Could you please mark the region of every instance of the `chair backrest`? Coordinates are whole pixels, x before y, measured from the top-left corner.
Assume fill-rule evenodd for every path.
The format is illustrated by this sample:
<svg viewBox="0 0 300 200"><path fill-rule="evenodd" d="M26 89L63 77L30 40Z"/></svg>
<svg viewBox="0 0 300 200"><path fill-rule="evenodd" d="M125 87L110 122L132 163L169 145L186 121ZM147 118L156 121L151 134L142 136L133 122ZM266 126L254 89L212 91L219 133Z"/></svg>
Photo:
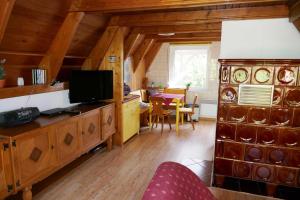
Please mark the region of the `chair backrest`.
<svg viewBox="0 0 300 200"><path fill-rule="evenodd" d="M192 112L194 113L194 111L196 103L198 96L196 94L194 97L192 108Z"/></svg>
<svg viewBox="0 0 300 200"><path fill-rule="evenodd" d="M140 91L141 97L141 101L145 103L148 103L149 102L149 98L148 91L144 89L141 89Z"/></svg>
<svg viewBox="0 0 300 200"><path fill-rule="evenodd" d="M164 93L173 94L184 94L184 103L186 103L186 92L187 92L186 88L164 88Z"/></svg>
<svg viewBox="0 0 300 200"><path fill-rule="evenodd" d="M159 97L150 97L150 99L152 106L152 114L157 115L162 115L163 113L163 103L165 102L165 98Z"/></svg>

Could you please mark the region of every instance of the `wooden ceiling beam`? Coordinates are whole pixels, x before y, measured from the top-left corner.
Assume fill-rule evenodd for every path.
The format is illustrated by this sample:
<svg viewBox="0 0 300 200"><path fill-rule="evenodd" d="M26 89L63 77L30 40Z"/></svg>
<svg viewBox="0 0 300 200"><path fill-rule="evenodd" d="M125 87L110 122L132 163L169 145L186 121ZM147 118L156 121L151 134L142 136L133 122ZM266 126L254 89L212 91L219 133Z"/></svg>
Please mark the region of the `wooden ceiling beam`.
<svg viewBox="0 0 300 200"><path fill-rule="evenodd" d="M169 12L145 14L128 15L114 16L111 21L109 25L128 26L147 26L170 25L176 25L199 24L205 24L209 23L220 22L224 20L234 20L253 19L276 18L281 18L289 16L289 10L287 5L277 5L273 6L253 7L233 8L213 10L184 11Z"/></svg>
<svg viewBox="0 0 300 200"><path fill-rule="evenodd" d="M8 22L10 16L14 5L16 0L1 0L0 3L0 44L2 40L7 26Z"/></svg>
<svg viewBox="0 0 300 200"><path fill-rule="evenodd" d="M119 28L118 26L108 26L100 38L97 42L95 46L92 50L89 55L85 60L82 66L82 69L85 70L97 70L99 66L102 62L103 58L105 57L106 53L110 46Z"/></svg>
<svg viewBox="0 0 300 200"><path fill-rule="evenodd" d="M207 23L192 25L187 25L167 26L169 25L163 26L155 26L135 27L133 31L133 32L138 33L145 34L149 34L168 33L184 33L203 32L210 32L221 31L222 22L218 22L216 23Z"/></svg>
<svg viewBox="0 0 300 200"><path fill-rule="evenodd" d="M124 60L126 60L133 52L134 48L139 40L143 37L145 36L139 33L133 32L132 33L131 32L125 41L124 48Z"/></svg>
<svg viewBox="0 0 300 200"><path fill-rule="evenodd" d="M294 24L300 32L300 1L298 0L293 0L292 2L291 0L290 11L290 21L294 23Z"/></svg>
<svg viewBox="0 0 300 200"><path fill-rule="evenodd" d="M178 39L201 38L211 38L209 37L217 38L221 38L221 32L212 32L210 33L190 33L176 34L172 36L163 36L155 34L147 35L146 34L146 38L159 39Z"/></svg>
<svg viewBox="0 0 300 200"><path fill-rule="evenodd" d="M81 21L84 16L84 12L76 12L72 13L68 13L68 14L51 44L46 54L42 59L39 65L39 68L46 69L47 71L47 82L50 83L55 80L61 67L63 63L64 58L69 48L73 38L79 25Z"/></svg>
<svg viewBox="0 0 300 200"><path fill-rule="evenodd" d="M135 72L137 68L138 68L140 64L151 47L155 41L154 39L144 39L144 40L135 52L132 57L133 57L133 72Z"/></svg>
<svg viewBox="0 0 300 200"><path fill-rule="evenodd" d="M161 48L162 44L161 42L155 42L149 50L145 56L144 60L145 62L145 71L146 73L149 69L154 60L158 53Z"/></svg>
<svg viewBox="0 0 300 200"><path fill-rule="evenodd" d="M221 41L221 39L219 38L194 38L178 39L171 39L165 38L167 39L161 39L157 40L157 42L166 43L208 43Z"/></svg>
<svg viewBox="0 0 300 200"><path fill-rule="evenodd" d="M187 8L191 8L207 6L225 5L244 4L271 3L286 2L282 0L162 0L151 0L153 1L145 0L113 0L75 0L72 5L70 11L83 11L118 12L123 12L145 10L157 10L164 9L183 8L181 7Z"/></svg>

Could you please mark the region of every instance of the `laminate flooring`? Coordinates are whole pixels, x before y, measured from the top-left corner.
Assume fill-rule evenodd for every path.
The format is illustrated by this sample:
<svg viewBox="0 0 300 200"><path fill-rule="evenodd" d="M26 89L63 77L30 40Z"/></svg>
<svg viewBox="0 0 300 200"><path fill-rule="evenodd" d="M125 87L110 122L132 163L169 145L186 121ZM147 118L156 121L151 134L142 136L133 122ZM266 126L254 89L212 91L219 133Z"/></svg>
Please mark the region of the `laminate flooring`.
<svg viewBox="0 0 300 200"><path fill-rule="evenodd" d="M180 126L180 135L176 136L175 127L173 123L171 132L166 125L162 137L160 133L160 125L151 131L147 130L140 133L140 135L135 136L125 144L123 148L116 147L110 152L97 152L84 158L83 161L61 170L58 174L54 175L56 178L51 177L33 187L33 200L133 200L140 200L154 173L159 164L165 161L173 161L181 163L187 166L203 179L206 184L210 185L211 167L211 161L213 157L215 134L215 121L201 121L196 124L196 129L193 131L191 124L187 123Z"/></svg>

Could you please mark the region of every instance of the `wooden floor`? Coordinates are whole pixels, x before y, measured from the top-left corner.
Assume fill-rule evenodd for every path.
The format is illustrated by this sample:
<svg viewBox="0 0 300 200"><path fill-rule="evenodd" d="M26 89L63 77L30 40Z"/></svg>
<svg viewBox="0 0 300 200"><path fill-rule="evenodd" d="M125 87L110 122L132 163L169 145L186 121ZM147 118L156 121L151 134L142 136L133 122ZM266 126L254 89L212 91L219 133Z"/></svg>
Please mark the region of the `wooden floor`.
<svg viewBox="0 0 300 200"><path fill-rule="evenodd" d="M193 169L197 170L195 163L199 163L204 160L212 160L213 156L215 129L215 122L211 121L202 121L196 125L195 132L189 123L180 127L180 136L177 137L174 130L170 131L166 128L162 136L160 134L160 127L153 130L153 132L146 131L133 138L125 145L123 149L116 147L110 152L98 152L76 167L51 183L34 195L34 200L69 200L73 199L80 200L90 200L94 199L101 200L140 200L158 165L165 161L177 161L189 166Z"/></svg>

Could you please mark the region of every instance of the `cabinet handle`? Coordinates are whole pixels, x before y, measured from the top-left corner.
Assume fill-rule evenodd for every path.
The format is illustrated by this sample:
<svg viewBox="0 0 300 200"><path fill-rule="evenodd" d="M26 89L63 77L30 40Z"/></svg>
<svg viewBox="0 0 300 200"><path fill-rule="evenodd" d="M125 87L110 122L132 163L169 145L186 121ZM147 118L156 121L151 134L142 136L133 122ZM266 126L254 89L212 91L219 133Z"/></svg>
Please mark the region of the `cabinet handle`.
<svg viewBox="0 0 300 200"><path fill-rule="evenodd" d="M82 135L86 134L84 133L86 132L82 131Z"/></svg>
<svg viewBox="0 0 300 200"><path fill-rule="evenodd" d="M51 149L53 150L54 149L54 145L51 145Z"/></svg>

